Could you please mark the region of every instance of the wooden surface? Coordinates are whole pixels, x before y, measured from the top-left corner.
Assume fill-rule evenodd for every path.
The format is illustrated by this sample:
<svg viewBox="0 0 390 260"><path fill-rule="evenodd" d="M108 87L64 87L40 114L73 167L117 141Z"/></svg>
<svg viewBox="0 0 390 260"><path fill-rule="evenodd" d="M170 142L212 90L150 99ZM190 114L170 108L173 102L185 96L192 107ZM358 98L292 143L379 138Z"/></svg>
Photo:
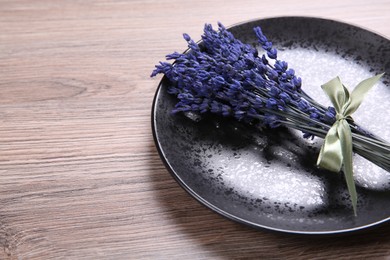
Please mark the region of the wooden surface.
<svg viewBox="0 0 390 260"><path fill-rule="evenodd" d="M389 0L307 1L230 1L226 0L210 1L154 1L150 0L116 1L32 1L0 0L0 259L275 259L390 259L390 227L387 225L366 234L335 238L295 237L255 230L228 220L202 206L186 193L171 177L160 160L152 139L150 116L152 100L160 78L149 79L153 66L168 53L186 49L181 34L186 31L196 39L200 36L203 24L221 22L228 25L256 18L286 15L318 16L340 20L365 27L390 37L390 4Z"/></svg>

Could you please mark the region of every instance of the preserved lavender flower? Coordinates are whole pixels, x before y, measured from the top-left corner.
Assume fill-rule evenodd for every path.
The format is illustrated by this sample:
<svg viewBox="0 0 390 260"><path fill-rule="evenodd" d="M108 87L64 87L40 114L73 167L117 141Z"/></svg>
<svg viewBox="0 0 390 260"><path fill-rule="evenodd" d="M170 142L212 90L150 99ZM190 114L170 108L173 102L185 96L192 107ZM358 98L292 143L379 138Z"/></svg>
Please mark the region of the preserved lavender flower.
<svg viewBox="0 0 390 260"><path fill-rule="evenodd" d="M331 108L316 107L301 90L301 79L295 75L294 69L288 68L287 62L277 59L277 51L263 33L260 27L254 28L254 32L266 54L259 56L257 49L236 39L220 22L219 31L214 30L210 24L205 25L201 44L196 44L187 33L182 36L188 43L189 51L182 54L175 52L166 56L167 60L175 60L174 65L163 61L153 70L152 77L162 72L172 83L168 92L177 96L179 101L173 110L174 113L190 111L200 113L210 112L224 116L232 116L241 121L256 123L272 127L283 125L285 121L291 122L290 114L294 115L294 121L298 120L313 125L335 121L335 116ZM306 137L313 136L304 131Z"/></svg>

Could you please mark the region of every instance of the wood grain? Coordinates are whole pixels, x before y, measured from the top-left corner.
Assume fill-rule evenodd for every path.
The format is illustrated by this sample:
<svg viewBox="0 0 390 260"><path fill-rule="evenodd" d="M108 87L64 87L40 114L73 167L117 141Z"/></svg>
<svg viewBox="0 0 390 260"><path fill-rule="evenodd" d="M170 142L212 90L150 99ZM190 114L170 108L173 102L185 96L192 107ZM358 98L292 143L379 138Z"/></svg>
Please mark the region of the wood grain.
<svg viewBox="0 0 390 260"><path fill-rule="evenodd" d="M200 34L204 23L220 21L227 25L255 18L288 15L318 16L340 20L368 28L390 37L390 4L389 0L305 1L206 1L154 0L112 1L40 1L0 0L0 259L283 259L390 259L390 229L389 224L366 234L337 238L310 238L280 235L252 229L225 219L202 206L181 189L167 172L159 158L152 139L150 120L151 104L159 79L149 79L153 66L167 54L173 51L182 51L186 46L180 35L186 31L195 38Z"/></svg>

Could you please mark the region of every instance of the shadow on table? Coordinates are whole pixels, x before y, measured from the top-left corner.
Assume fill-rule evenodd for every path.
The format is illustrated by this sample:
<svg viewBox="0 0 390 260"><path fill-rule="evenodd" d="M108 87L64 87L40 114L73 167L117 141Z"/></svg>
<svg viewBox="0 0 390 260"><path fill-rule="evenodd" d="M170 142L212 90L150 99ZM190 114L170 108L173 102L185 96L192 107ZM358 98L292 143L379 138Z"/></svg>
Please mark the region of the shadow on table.
<svg viewBox="0 0 390 260"><path fill-rule="evenodd" d="M263 257L272 258L301 257L305 258L316 257L325 257L329 258L342 257L348 258L352 257L369 258L389 255L388 241L390 240L390 224L385 224L363 232L339 236L292 235L254 229L227 219L213 212L198 202L182 189L164 167L161 161L161 167L150 176L156 194L155 197L173 222L193 241L204 248L204 253L229 259L236 258L254 258ZM150 152L155 155L157 154L155 146L151 143Z"/></svg>

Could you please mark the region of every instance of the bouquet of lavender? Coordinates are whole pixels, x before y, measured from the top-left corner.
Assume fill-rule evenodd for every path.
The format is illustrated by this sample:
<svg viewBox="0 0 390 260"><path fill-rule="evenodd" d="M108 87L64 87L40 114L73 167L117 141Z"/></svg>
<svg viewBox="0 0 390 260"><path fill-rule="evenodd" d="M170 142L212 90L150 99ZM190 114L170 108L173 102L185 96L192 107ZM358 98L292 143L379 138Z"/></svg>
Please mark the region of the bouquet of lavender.
<svg viewBox="0 0 390 260"><path fill-rule="evenodd" d="M356 216L357 195L353 177L352 164L352 150L385 169L390 170L390 144L364 130L353 122L351 115L359 106L365 94L379 79L383 75L378 75L363 81L350 93L338 77L321 86L331 100L334 107L324 107L305 93L301 86L301 78L297 77L293 69L289 68L287 62L277 59L277 51L258 26L253 29L265 54L260 56L257 49L236 39L223 25L219 23L219 29L215 31L209 23L205 25L202 41L198 44L193 41L187 34L183 35L190 49L184 53L175 52L166 56L167 60L174 60L173 64L166 62L160 62L150 76L155 76L160 73L164 74L172 83L167 92L178 97L178 101L172 113L212 113L227 117L233 117L238 120L246 123L274 128L282 126L293 128L302 131L304 138L312 138L316 136L325 139L317 163L320 167L336 172L343 171L345 176L352 204Z"/></svg>

